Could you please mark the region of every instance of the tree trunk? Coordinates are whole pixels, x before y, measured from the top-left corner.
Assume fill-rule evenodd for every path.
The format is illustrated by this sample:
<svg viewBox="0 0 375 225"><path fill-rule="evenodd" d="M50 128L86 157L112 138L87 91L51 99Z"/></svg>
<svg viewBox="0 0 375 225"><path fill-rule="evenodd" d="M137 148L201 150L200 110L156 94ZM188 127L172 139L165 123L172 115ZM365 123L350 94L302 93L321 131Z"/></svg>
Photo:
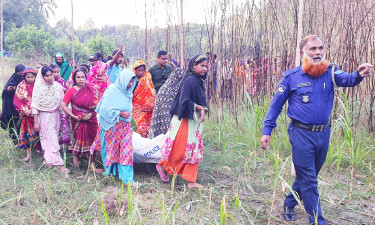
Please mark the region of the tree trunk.
<svg viewBox="0 0 375 225"><path fill-rule="evenodd" d="M149 42L148 31L147 16L147 6L146 8L147 4L147 1L145 1L145 20L146 24L145 31L145 62L148 63L149 57Z"/></svg>
<svg viewBox="0 0 375 225"><path fill-rule="evenodd" d="M299 0L299 4L298 19L297 37L296 50L295 65L296 67L300 65L300 53L299 44L302 38L302 31L303 33L302 23L304 6L304 2L303 0ZM292 163L291 161L291 177L295 178L296 176L294 165L293 161Z"/></svg>
<svg viewBox="0 0 375 225"><path fill-rule="evenodd" d="M5 85L6 81L5 77L4 64L4 57L3 50L4 52L3 45L3 8L4 0L1 0L1 7L0 11L1 17L1 35L0 33L1 37L1 61L2 75L3 85Z"/></svg>
<svg viewBox="0 0 375 225"><path fill-rule="evenodd" d="M73 0L71 0L71 9L72 13L71 18L71 27L72 43L72 58L74 64L75 62L75 51L74 36L73 20L74 19L73 12Z"/></svg>
<svg viewBox="0 0 375 225"><path fill-rule="evenodd" d="M304 1L303 0L299 0L299 4L298 19L297 37L296 50L295 65L296 67L300 65L300 53L299 44L302 38L303 29L302 25L303 19Z"/></svg>
<svg viewBox="0 0 375 225"><path fill-rule="evenodd" d="M183 0L180 0L180 11L181 9L180 17L181 21L180 22L180 63L182 70L184 67L184 37L183 20Z"/></svg>
<svg viewBox="0 0 375 225"><path fill-rule="evenodd" d="M172 49L171 44L171 27L172 26L168 25L167 34L167 43L166 48L167 46L167 52L170 53L171 53Z"/></svg>

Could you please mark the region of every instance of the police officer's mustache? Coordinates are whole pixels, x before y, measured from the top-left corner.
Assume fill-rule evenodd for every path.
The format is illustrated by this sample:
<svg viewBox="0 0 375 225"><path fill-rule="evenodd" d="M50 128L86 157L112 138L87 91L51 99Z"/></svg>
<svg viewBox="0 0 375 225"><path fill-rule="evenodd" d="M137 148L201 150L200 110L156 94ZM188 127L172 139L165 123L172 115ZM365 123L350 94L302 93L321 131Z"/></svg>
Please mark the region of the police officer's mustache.
<svg viewBox="0 0 375 225"><path fill-rule="evenodd" d="M315 56L317 57L313 57L313 61L316 60L321 60L323 58L320 56Z"/></svg>
<svg viewBox="0 0 375 225"><path fill-rule="evenodd" d="M312 61L316 58L317 59L319 58L321 61L322 57L315 57L311 59L310 59L306 56L304 56L303 59L302 70L310 76L315 78L320 76L324 74L327 71L328 67L328 61L324 60L319 63L314 63L314 61Z"/></svg>

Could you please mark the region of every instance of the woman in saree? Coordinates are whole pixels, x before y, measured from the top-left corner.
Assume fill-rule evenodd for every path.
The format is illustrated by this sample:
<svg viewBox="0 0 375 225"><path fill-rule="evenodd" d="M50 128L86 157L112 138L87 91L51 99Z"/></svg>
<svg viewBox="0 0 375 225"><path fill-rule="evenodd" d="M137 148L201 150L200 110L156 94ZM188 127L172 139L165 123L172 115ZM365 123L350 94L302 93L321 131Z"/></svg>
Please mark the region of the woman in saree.
<svg viewBox="0 0 375 225"><path fill-rule="evenodd" d="M14 103L13 104L16 89L18 85L23 79L23 73L25 66L19 63L15 68L15 72L9 79L5 85L2 94L2 103L1 126L4 130L8 130L9 134L9 137L13 139L15 145L18 141L17 135L18 135L20 131L20 127L19 114L15 108Z"/></svg>
<svg viewBox="0 0 375 225"><path fill-rule="evenodd" d="M69 148L71 139L70 136L70 131L69 116L65 113L61 113L60 122L60 131L59 142L60 146L62 144L66 145L67 148ZM60 75L60 67L59 67L55 64L51 64L51 66L50 66L53 72L53 75L56 82L60 84L63 88L64 93L68 90L66 83L64 80Z"/></svg>
<svg viewBox="0 0 375 225"><path fill-rule="evenodd" d="M143 61L139 60L134 63L133 70L137 78L138 83L134 91L133 102L133 117L135 121L137 128L137 132L143 137L147 137L148 132L149 132L152 115L155 103L156 93L155 89L153 85L151 75L146 69L146 65Z"/></svg>
<svg viewBox="0 0 375 225"><path fill-rule="evenodd" d="M176 68L168 78L166 82L162 85L156 97L154 110L153 111L149 132L147 138L151 139L157 136L162 134L166 134L169 128L172 117L169 112L173 101L177 93L180 84L185 74L184 70L180 69L181 68Z"/></svg>
<svg viewBox="0 0 375 225"><path fill-rule="evenodd" d="M25 149L27 156L22 160L26 162L31 160L31 147L37 143L38 139L38 134L34 128L34 118L31 111L31 107L32 95L36 74L35 70L32 68L26 68L23 73L23 77L24 79L17 87L14 100L14 105L16 109L19 113L20 117L22 120L20 128L19 138L18 143L18 147L21 149Z"/></svg>
<svg viewBox="0 0 375 225"><path fill-rule="evenodd" d="M96 90L98 91L99 96L98 100L100 101L104 93L104 92L109 85L110 84L108 75L106 75L108 64L105 63L99 60L95 63L95 64L91 69L87 76L87 83Z"/></svg>
<svg viewBox="0 0 375 225"><path fill-rule="evenodd" d="M41 146L44 151L44 164L50 167L56 166L60 167L60 173L70 173L69 169L63 167L64 162L60 155L59 137L60 123L60 107L64 94L62 86L54 81L52 70L49 66L44 66L39 71L37 75L32 95L32 101L31 105L32 113L34 116L34 129L39 132Z"/></svg>
<svg viewBox="0 0 375 225"><path fill-rule="evenodd" d="M204 55L196 55L189 61L189 65L185 77L180 86L177 94L172 104L170 111L172 118L166 141L161 150L163 157L162 161L156 166L162 180L166 182L170 180L168 175L178 174L182 174L182 178L188 181L187 188L202 188L204 187L196 182L198 171L198 166L203 160L203 142L202 138L203 122L205 120L206 102L206 97L204 88L204 84L208 68L208 58Z"/></svg>
<svg viewBox="0 0 375 225"><path fill-rule="evenodd" d="M73 164L75 167L79 167L79 156L81 155L85 157L89 160L89 170L98 173L102 173L103 171L95 168L95 152L91 156L90 152L90 148L96 136L98 125L95 109L98 103L98 98L97 91L90 86L86 84L86 72L78 68L73 74L73 78L74 86L68 89L61 104L61 107L65 113L71 117L74 138L74 142L72 150L73 156ZM72 111L67 106L70 102L72 106Z"/></svg>
<svg viewBox="0 0 375 225"><path fill-rule="evenodd" d="M105 92L95 111L99 114L99 119L100 131L97 135L93 144L90 150L92 154L95 151L101 151L103 165L105 169L106 175L116 175L118 170L119 177L126 185L128 182L133 183L134 172L133 171L133 157L132 134L131 119L133 90L134 90L136 83L136 75L130 70L123 70L114 84L111 84Z"/></svg>

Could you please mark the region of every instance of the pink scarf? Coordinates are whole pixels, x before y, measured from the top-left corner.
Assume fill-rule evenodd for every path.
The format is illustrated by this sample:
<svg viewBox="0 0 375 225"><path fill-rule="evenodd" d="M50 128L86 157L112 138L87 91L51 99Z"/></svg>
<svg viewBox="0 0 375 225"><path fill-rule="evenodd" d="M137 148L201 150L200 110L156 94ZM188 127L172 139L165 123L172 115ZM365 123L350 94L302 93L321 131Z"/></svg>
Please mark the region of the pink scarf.
<svg viewBox="0 0 375 225"><path fill-rule="evenodd" d="M94 88L94 89L98 90L99 94L99 100L100 100L105 90L109 85L109 79L108 75L106 75L104 71L107 69L108 65L103 62L99 60L100 61L97 61L90 71L87 76L87 84ZM105 79L105 82L99 81L98 82L99 77L103 77L104 75Z"/></svg>

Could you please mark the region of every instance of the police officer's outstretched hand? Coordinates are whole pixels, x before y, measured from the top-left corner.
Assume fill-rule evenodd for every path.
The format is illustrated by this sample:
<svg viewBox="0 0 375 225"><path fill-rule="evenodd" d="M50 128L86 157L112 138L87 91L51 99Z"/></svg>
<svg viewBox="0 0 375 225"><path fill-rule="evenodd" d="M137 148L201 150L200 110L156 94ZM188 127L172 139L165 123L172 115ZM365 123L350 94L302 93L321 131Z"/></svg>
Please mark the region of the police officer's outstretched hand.
<svg viewBox="0 0 375 225"><path fill-rule="evenodd" d="M361 75L359 76L366 77L372 75L373 67L373 65L369 63L365 63L358 66L358 70L357 68L359 74Z"/></svg>
<svg viewBox="0 0 375 225"><path fill-rule="evenodd" d="M263 135L260 141L261 145L261 148L265 150L266 151L268 151L270 143L271 138L270 135Z"/></svg>

